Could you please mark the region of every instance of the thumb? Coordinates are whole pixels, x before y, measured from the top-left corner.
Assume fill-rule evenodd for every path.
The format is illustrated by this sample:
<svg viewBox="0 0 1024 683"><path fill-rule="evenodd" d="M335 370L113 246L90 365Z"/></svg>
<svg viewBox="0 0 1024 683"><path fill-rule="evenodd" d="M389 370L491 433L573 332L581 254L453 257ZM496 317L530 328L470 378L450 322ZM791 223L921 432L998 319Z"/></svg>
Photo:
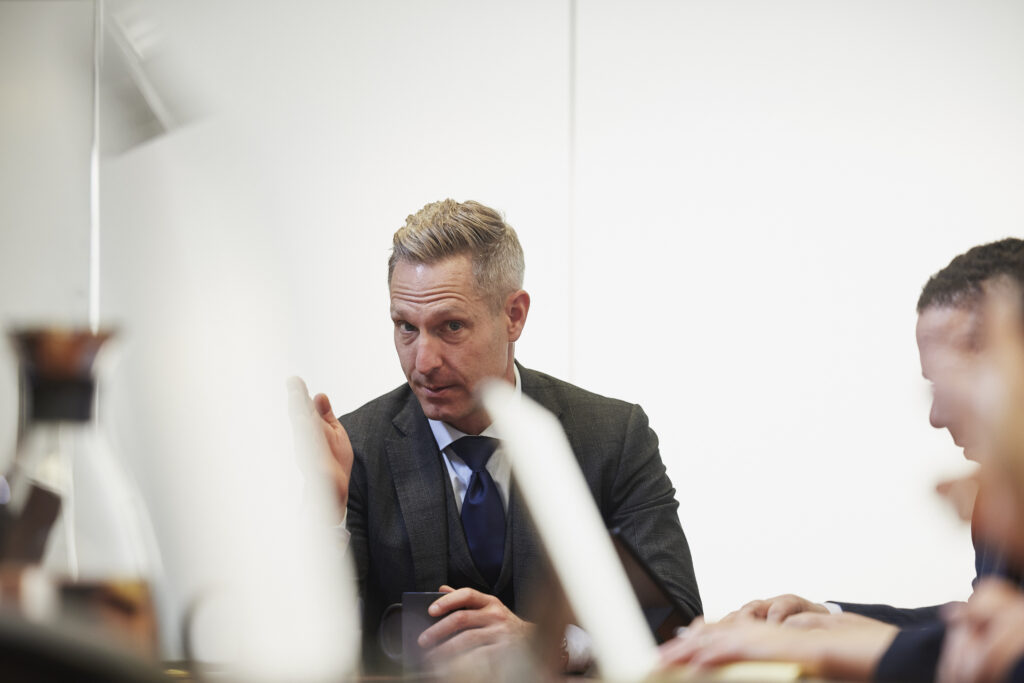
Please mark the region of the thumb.
<svg viewBox="0 0 1024 683"><path fill-rule="evenodd" d="M329 399L326 394L320 393L313 398L313 404L320 417L330 422L337 422L337 418L334 413Z"/></svg>

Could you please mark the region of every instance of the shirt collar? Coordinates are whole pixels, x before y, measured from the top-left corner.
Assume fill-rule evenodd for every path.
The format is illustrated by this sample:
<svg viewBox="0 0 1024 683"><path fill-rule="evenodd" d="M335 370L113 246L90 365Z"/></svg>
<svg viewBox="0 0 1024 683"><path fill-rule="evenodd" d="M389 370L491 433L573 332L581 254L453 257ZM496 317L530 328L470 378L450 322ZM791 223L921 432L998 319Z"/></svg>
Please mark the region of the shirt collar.
<svg viewBox="0 0 1024 683"><path fill-rule="evenodd" d="M466 434L446 423L438 420L428 419L428 422L432 431L440 451L444 451L452 443ZM522 393L522 384L518 366L514 364L514 389L516 397L521 397ZM481 436L497 437L492 423L481 432Z"/></svg>

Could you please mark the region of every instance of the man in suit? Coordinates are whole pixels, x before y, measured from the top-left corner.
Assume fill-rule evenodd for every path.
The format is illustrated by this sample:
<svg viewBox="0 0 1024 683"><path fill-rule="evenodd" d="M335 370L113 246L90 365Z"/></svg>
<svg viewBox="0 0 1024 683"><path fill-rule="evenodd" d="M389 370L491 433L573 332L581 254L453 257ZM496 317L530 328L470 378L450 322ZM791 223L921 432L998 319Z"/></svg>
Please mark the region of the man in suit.
<svg viewBox="0 0 1024 683"><path fill-rule="evenodd" d="M347 502L347 526L364 606L363 633L370 659L382 611L405 591L440 591L449 593L431 605L432 615L445 617L422 635L420 643L438 657L514 642L528 635L540 596L535 594L543 565L538 543L509 474L509 464L492 438L490 419L473 395L479 381L502 378L558 416L607 526L618 526L680 604L696 617L702 610L688 547L678 519L674 491L658 452L657 438L639 406L599 396L515 363L514 346L525 326L531 298L522 288L524 259L516 234L494 210L477 203L446 200L425 206L394 234L388 277L395 346L408 383L335 420L328 400L321 394L314 399L335 456L334 474L340 500ZM586 635L571 629L562 645L566 669L582 669L588 658Z"/></svg>
<svg viewBox="0 0 1024 683"><path fill-rule="evenodd" d="M790 594L748 603L723 619L723 627L715 632L692 633L666 650L667 658L688 661L712 661L728 649L732 658L792 658L805 662L824 676L904 681L933 679L946 631L942 605L908 609L879 604L818 603ZM970 249L930 278L918 299L917 338L923 374L934 390L929 422L936 428L946 429L968 459L979 460L987 440L986 426L973 399L986 380L984 363L987 340L984 330L987 295L993 284L1006 279L1016 287L1019 309L1024 309L1024 241L1010 238ZM986 577L1002 577L1020 586L1020 576L1008 568L1003 554L972 534L975 538L977 582ZM806 634L795 628L773 629L770 625L783 623L791 627L815 627L816 633ZM755 656L746 648L757 640L759 649ZM761 620L769 624L748 624L747 620Z"/></svg>

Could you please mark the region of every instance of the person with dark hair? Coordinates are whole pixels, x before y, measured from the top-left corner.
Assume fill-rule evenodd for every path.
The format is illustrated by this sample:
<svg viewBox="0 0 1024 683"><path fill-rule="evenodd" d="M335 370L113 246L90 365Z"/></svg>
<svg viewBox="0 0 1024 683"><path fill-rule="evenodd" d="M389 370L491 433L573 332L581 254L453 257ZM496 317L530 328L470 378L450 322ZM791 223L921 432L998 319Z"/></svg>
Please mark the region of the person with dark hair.
<svg viewBox="0 0 1024 683"><path fill-rule="evenodd" d="M980 315L987 290L985 285L1003 277L1024 286L1024 240L1016 238L1007 238L1002 240L974 247L953 259L946 267L930 277L924 286L917 302L917 311L920 316L925 310L946 308L968 310ZM980 325L974 324L973 328L976 332L982 329Z"/></svg>
<svg viewBox="0 0 1024 683"><path fill-rule="evenodd" d="M531 609L544 608L551 597L537 594L545 573L539 542L510 476L510 468L487 414L474 396L478 383L490 378L501 379L557 415L607 526L623 528L623 532L691 618L703 612L688 547L677 513L678 503L644 411L639 406L600 396L520 365L514 358L515 344L525 327L531 296L523 289L524 255L515 232L495 210L473 201L448 200L426 205L395 233L387 272L394 343L407 383L337 420L325 395L313 399L335 458L332 468L339 500L347 508L348 552L354 557L363 609L364 648L371 668L378 659L375 644L381 613L407 591L438 591L447 593L430 606L430 615L442 618L421 635L419 644L441 658L474 649L485 650L521 639L532 630ZM562 642L563 666L577 671L587 664L586 639L575 629Z"/></svg>
<svg viewBox="0 0 1024 683"><path fill-rule="evenodd" d="M887 605L834 602L818 603L790 594L749 602L714 625L699 625L664 649L667 660L710 664L739 659L791 659L803 662L811 671L826 676L900 681L933 680L947 627L941 616L951 608L945 605L907 609ZM989 289L1004 280L1016 286L1018 310L1024 310L1024 240L1011 238L975 247L958 256L926 282L917 304L918 319L916 333L924 378L934 387L929 419L933 428L946 429L968 459L978 460L987 444L985 427L971 398L985 379L981 360L988 343L984 321ZM1003 553L988 546L972 532L975 543L976 584L985 577L1002 577L1020 586L1020 576L1009 569ZM811 633L798 628L777 628L784 623L789 627L816 627Z"/></svg>
<svg viewBox="0 0 1024 683"><path fill-rule="evenodd" d="M972 531L989 546L999 548L1013 566L1024 566L1024 422L1018 418L1024 414L1024 318L1021 311L1024 288L1012 277L985 286L984 339L991 383L986 392L980 396L979 412L984 418L987 443L981 465L975 477L980 490L972 519ZM988 577L978 582L967 604L952 605L943 615L947 625L936 680L946 683L972 683L1004 680L1024 683L1024 594L1019 583L996 577ZM985 400L996 395L997 401Z"/></svg>

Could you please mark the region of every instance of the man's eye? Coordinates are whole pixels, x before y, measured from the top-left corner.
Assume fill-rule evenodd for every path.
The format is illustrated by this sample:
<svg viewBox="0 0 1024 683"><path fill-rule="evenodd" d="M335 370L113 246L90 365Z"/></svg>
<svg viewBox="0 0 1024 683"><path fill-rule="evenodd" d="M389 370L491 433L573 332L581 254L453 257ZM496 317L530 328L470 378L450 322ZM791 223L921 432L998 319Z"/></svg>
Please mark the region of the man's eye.
<svg viewBox="0 0 1024 683"><path fill-rule="evenodd" d="M397 324L402 332L411 333L416 331L415 327L409 323L404 321Z"/></svg>
<svg viewBox="0 0 1024 683"><path fill-rule="evenodd" d="M446 326L448 330L454 332L463 329L464 325L462 322L456 321L449 321Z"/></svg>

